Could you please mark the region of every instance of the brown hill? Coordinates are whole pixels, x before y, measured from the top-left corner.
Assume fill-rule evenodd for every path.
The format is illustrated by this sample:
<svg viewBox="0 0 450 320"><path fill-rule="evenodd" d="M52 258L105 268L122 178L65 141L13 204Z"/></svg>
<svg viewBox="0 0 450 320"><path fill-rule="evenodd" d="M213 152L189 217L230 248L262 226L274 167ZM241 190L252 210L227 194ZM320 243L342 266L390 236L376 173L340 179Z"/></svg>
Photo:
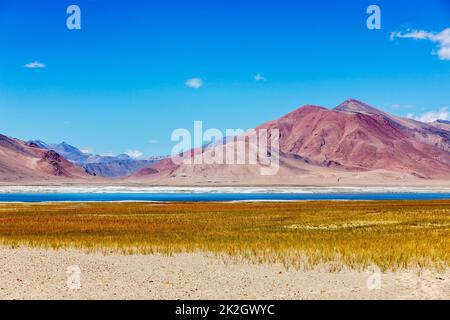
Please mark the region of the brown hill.
<svg viewBox="0 0 450 320"><path fill-rule="evenodd" d="M259 126L255 130L268 129L278 129L280 134L280 170L276 176L261 177L259 173L260 165L183 164L177 165L169 158L151 167L156 171L141 171L129 179L151 183L168 184L294 184L339 183L343 181L371 184L376 183L435 179L450 180L450 132L428 124L391 115L358 101L351 99L332 110L317 106L304 106L278 119ZM214 148L209 147L197 152L205 157L212 153ZM228 150L231 142L225 142L224 150Z"/></svg>
<svg viewBox="0 0 450 320"><path fill-rule="evenodd" d="M55 152L40 148L37 144L29 143L2 135L0 135L0 182L7 183L39 183L45 181L63 182L82 181L86 181L92 179L83 169L73 164Z"/></svg>

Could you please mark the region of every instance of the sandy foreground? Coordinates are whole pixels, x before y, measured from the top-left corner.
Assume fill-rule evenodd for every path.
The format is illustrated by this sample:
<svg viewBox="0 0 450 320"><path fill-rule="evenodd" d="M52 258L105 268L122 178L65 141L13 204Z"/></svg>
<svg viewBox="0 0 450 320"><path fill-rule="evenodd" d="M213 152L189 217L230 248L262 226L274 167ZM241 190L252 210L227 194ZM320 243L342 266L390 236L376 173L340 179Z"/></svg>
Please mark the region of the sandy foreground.
<svg viewBox="0 0 450 320"><path fill-rule="evenodd" d="M286 270L282 265L264 265L227 261L220 258L199 254L184 254L172 256L150 255L104 255L100 253L86 253L76 250L56 250L21 248L0 248L0 299L245 299L450 299L450 269L443 273L425 271L420 274L412 271L400 272L378 273L374 270L365 272L347 271L331 273L322 268L311 271Z"/></svg>

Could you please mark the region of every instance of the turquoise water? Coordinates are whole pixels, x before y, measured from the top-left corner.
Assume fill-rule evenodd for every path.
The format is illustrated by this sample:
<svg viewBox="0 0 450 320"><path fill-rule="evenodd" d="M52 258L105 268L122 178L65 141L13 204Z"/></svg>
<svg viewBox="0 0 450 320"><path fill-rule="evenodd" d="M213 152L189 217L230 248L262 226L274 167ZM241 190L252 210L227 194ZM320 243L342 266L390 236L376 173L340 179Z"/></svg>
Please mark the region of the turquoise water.
<svg viewBox="0 0 450 320"><path fill-rule="evenodd" d="M242 201L281 201L304 200L427 200L450 199L450 193L6 193L0 195L0 202L39 202L94 201L162 201L168 202L185 201L189 202Z"/></svg>

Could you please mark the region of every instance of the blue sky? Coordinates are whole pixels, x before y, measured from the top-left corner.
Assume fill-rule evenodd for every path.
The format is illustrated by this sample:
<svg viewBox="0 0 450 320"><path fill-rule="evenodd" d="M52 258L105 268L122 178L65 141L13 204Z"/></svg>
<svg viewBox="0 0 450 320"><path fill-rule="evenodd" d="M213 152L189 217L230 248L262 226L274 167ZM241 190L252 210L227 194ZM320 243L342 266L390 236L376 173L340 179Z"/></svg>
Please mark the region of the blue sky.
<svg viewBox="0 0 450 320"><path fill-rule="evenodd" d="M202 120L204 128L250 128L283 115L304 104L315 104L332 108L351 96L395 114L419 117L425 113L438 112L444 119L450 109L450 55L449 36L442 32L450 27L450 0L382 1L349 0L337 1L236 0L192 1L160 0L156 1L50 0L1 0L0 7L0 133L24 139L41 139L48 142L66 141L76 146L104 154L138 150L145 155L168 154L175 143L170 141L172 130L179 128L193 129L193 120ZM369 30L366 26L366 9L372 3L381 7L382 30ZM66 7L76 3L81 9L81 30L67 30L66 25ZM187 79L200 79L191 81L197 88L186 86Z"/></svg>

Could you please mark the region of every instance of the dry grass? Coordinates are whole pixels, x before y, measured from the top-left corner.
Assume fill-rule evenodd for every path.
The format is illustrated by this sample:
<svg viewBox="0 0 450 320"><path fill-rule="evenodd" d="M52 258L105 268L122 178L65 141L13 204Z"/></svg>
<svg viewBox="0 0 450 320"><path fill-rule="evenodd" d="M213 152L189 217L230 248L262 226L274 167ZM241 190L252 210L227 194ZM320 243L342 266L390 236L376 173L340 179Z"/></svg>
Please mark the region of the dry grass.
<svg viewBox="0 0 450 320"><path fill-rule="evenodd" d="M450 201L394 201L334 202L255 203L183 203L162 204L144 203L0 204L0 244L11 246L26 246L56 248L71 247L97 251L147 254L154 253L171 254L183 252L206 252L259 262L280 262L296 268L308 268L325 263L334 271L344 267L359 269L374 265L383 270L422 268L444 269L450 267Z"/></svg>

